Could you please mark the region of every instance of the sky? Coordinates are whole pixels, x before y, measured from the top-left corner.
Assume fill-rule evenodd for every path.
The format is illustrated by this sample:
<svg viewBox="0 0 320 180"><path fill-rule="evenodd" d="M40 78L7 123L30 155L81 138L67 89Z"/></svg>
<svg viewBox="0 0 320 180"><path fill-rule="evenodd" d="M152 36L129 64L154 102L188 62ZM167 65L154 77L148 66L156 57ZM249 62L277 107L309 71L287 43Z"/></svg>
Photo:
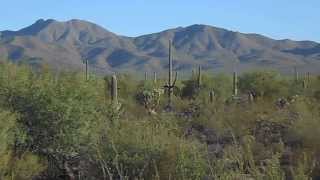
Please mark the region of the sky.
<svg viewBox="0 0 320 180"><path fill-rule="evenodd" d="M255 33L262 34L277 39L310 40L320 42L320 0L212 0L0 0L0 30L17 30L32 24L39 19L55 19L61 21L66 21L72 19L80 19L90 21L100 25L116 34L128 36L137 36L150 33L158 32L169 28L182 27L188 26L194 24L205 24L246 33Z"/></svg>

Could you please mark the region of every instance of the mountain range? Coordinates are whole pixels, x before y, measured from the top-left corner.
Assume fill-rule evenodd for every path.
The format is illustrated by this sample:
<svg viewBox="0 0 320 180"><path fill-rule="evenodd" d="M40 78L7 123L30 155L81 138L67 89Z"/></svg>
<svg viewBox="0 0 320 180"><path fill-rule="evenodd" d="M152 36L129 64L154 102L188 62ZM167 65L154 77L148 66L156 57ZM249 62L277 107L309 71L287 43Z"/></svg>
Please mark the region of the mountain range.
<svg viewBox="0 0 320 180"><path fill-rule="evenodd" d="M274 69L286 73L290 73L295 66L301 71L306 72L319 73L320 67L320 43L309 41L277 40L257 34L249 34L231 31L221 28L205 25L194 25L166 30L161 32L134 37L121 36L107 30L100 26L93 23L81 20L73 20L62 22L50 19L46 20L40 19L33 24L27 27L17 31L0 31L0 59L8 59L14 62L25 62L33 65L48 64L55 68L62 69L79 69L84 67L84 60L88 60L90 67L97 72L108 73L116 71L124 72L161 71L165 70L167 67L169 40L173 40L174 69L182 71L188 71L201 65L204 70L216 72L229 72L235 70L243 72L255 69Z"/></svg>

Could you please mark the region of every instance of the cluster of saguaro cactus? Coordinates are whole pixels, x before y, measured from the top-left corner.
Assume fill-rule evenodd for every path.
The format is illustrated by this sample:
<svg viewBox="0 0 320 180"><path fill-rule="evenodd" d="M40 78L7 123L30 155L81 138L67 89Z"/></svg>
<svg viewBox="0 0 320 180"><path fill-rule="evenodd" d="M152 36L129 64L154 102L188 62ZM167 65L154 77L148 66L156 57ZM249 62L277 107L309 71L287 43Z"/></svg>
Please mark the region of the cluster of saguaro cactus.
<svg viewBox="0 0 320 180"><path fill-rule="evenodd" d="M170 39L169 44L169 60L168 64L169 66L168 77L168 81L166 85L164 86L167 91L168 97L168 108L172 108L172 99L173 89L174 89L177 78L177 72L175 73L175 77L173 80L173 71L172 54L172 43Z"/></svg>
<svg viewBox="0 0 320 180"><path fill-rule="evenodd" d="M308 87L310 84L310 72L307 72L304 77L303 82L303 87L304 89L308 88Z"/></svg>
<svg viewBox="0 0 320 180"><path fill-rule="evenodd" d="M157 83L157 74L155 71L153 74L153 82L156 83ZM145 72L144 75L144 81L148 81L148 72Z"/></svg>
<svg viewBox="0 0 320 180"><path fill-rule="evenodd" d="M298 84L302 83L302 87L305 89L308 88L308 87L310 83L310 72L305 73L305 75L300 78L299 75L299 71L298 73L297 67L294 67L294 80L296 84Z"/></svg>

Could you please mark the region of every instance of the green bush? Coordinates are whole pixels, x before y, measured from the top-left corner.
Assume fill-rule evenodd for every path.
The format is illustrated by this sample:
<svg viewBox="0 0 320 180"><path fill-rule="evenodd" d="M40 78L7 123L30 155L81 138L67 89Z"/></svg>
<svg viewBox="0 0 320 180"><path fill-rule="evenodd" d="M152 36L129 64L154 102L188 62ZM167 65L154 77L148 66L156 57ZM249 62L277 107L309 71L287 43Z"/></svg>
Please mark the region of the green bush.
<svg viewBox="0 0 320 180"><path fill-rule="evenodd" d="M281 97L287 97L289 94L289 82L287 81L283 78L281 78L280 74L275 72L269 71L260 71L256 72L246 73L241 76L239 80L239 87L241 92L245 93L249 92L253 92L255 94L260 97L268 98Z"/></svg>
<svg viewBox="0 0 320 180"><path fill-rule="evenodd" d="M1 145L0 150L0 179L6 180L13 179L25 180L30 179L35 176L42 172L45 168L45 162L37 156L31 153L26 151L22 151L18 149L21 144L25 139L25 135L23 131L19 126L16 120L16 115L7 111L0 110L0 141Z"/></svg>
<svg viewBox="0 0 320 180"><path fill-rule="evenodd" d="M166 179L170 177L174 179L199 179L204 176L206 169L205 160L200 152L201 145L196 142L188 141L183 138L177 130L178 128L173 119L167 119L139 120L128 119L127 120L121 119L116 126L108 126L107 122L103 129L106 135L101 137L101 141L97 145L97 151L98 159L102 162L103 168L108 174L108 176L119 177L141 178L148 179L157 178Z"/></svg>

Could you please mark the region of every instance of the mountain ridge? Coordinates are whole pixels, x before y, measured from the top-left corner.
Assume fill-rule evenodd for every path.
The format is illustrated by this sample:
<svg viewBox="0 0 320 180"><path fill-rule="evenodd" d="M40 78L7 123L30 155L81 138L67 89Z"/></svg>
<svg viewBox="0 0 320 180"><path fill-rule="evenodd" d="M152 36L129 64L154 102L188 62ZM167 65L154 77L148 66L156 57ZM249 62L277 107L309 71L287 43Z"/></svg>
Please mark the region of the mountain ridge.
<svg viewBox="0 0 320 180"><path fill-rule="evenodd" d="M28 63L46 63L51 65L56 68L70 69L83 67L83 59L88 59L91 67L96 69L99 72L105 73L117 71L163 71L166 67L168 52L168 41L173 39L174 54L175 60L174 65L175 69L188 71L196 66L201 65L205 69L219 72L223 71L228 72L236 68L240 71L246 71L254 69L275 69L285 73L290 72L293 67L298 67L303 71L317 72L320 68L320 44L313 41L295 41L287 39L277 40L259 34L251 33L243 33L222 28L201 24L197 24L185 27L178 27L154 33L133 37L124 36L111 32L96 24L87 21L75 19L68 21L62 22L51 19L46 20L40 19L33 24L17 31L0 31L0 57L10 59L18 62L22 60L31 61Z"/></svg>

